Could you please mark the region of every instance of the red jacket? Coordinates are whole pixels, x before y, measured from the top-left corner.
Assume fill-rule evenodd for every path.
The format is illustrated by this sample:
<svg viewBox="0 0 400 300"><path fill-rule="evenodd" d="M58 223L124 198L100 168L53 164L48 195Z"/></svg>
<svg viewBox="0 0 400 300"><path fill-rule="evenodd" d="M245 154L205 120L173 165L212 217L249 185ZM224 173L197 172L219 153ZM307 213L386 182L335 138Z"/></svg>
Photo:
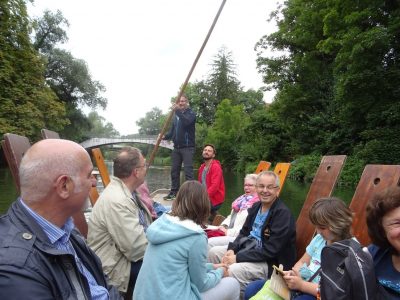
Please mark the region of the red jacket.
<svg viewBox="0 0 400 300"><path fill-rule="evenodd" d="M206 182L207 190L212 206L215 206L223 203L225 195L225 188L222 169L221 165L219 161L214 159L211 163L210 167L206 175ZM200 167L198 175L198 179L201 184L202 182L202 174L205 168L205 162Z"/></svg>

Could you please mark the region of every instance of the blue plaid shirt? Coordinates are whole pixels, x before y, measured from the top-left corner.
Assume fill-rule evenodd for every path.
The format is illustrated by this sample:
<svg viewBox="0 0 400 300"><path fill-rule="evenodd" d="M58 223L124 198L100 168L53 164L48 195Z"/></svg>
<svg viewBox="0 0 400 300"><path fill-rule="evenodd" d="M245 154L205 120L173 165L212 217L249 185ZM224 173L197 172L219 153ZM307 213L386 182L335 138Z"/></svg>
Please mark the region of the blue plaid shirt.
<svg viewBox="0 0 400 300"><path fill-rule="evenodd" d="M94 277L84 265L76 254L75 250L69 240L71 232L74 228L74 224L72 218L70 217L61 229L59 227L51 223L29 208L24 202L21 197L20 202L24 207L40 226L45 233L49 239L52 245L57 249L65 252L74 256L76 262L80 272L87 279L89 286L92 300L98 300L109 299L109 295L107 289L102 286L98 285Z"/></svg>

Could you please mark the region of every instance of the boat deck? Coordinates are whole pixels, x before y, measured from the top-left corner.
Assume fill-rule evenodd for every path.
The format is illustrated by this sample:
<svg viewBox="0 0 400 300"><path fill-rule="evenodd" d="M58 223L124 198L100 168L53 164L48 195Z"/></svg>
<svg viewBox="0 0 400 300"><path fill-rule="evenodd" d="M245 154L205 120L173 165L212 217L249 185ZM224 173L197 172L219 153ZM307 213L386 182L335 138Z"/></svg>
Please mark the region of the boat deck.
<svg viewBox="0 0 400 300"><path fill-rule="evenodd" d="M165 206L171 206L173 202L173 200L165 200L162 198L169 194L169 189L158 189L150 194L150 195L153 200L154 201L159 203Z"/></svg>

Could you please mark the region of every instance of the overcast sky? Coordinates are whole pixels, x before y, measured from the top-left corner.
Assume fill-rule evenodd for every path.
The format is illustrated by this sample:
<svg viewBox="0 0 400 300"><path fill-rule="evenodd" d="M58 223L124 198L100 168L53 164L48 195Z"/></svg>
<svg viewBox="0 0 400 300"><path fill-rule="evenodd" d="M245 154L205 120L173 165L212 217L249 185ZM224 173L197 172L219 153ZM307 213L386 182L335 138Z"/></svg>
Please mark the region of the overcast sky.
<svg viewBox="0 0 400 300"><path fill-rule="evenodd" d="M64 47L77 58L83 59L87 62L93 79L101 82L107 89L104 95L109 101L106 111L97 111L123 135L137 132L136 122L154 107L159 107L164 113L168 112L170 98L177 95L179 88L184 81L203 42L222 1L218 0L116 0L112 1L96 0L35 0L34 6L28 5L28 11L31 16L40 16L46 8L55 12L58 8L71 25L67 30L69 41ZM261 76L256 69L254 45L262 36L275 31L275 24L267 22L269 15L277 6L277 0L228 0L192 76L190 81L205 79L210 71L210 63L223 45L232 52L234 61L237 66L238 79L246 89L257 89L263 86ZM272 99L273 93L265 93L264 100L269 103Z"/></svg>

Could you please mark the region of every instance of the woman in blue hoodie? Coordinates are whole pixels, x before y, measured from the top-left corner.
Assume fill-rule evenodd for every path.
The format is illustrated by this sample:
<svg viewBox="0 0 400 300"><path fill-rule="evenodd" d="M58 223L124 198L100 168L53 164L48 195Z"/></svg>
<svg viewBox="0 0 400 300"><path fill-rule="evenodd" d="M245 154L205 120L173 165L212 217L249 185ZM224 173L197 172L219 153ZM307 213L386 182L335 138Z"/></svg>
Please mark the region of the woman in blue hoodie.
<svg viewBox="0 0 400 300"><path fill-rule="evenodd" d="M207 238L202 226L207 221L210 210L210 203L206 189L197 181L186 181L181 187L173 204L171 212L164 214L149 226L147 233L148 244L141 269L138 276L133 296L134 300L163 299L211 299L232 300L239 299L239 284L234 278L228 277L227 265L219 264L213 264L207 263Z"/></svg>

